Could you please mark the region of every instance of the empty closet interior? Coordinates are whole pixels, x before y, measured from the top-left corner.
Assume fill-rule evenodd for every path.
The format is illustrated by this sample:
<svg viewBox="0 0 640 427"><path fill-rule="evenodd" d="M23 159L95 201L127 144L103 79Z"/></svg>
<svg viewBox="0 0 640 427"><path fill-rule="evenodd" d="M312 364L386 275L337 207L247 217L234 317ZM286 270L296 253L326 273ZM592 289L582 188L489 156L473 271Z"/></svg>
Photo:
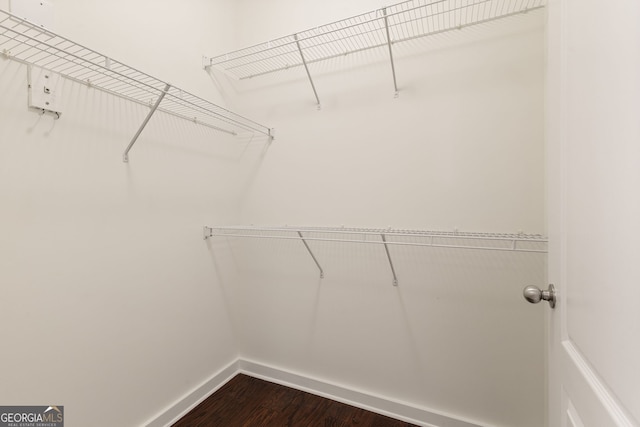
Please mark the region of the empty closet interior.
<svg viewBox="0 0 640 427"><path fill-rule="evenodd" d="M544 406L544 316L522 299L522 287L546 282L544 105L545 0L412 0L392 5L373 0L311 2L294 0L136 1L86 2L0 0L0 192L3 198L0 270L5 294L0 303L0 317L5 343L0 401L10 405L52 403L64 405L69 425L167 426L239 371L303 389L421 425L540 427L545 415L530 408Z"/></svg>

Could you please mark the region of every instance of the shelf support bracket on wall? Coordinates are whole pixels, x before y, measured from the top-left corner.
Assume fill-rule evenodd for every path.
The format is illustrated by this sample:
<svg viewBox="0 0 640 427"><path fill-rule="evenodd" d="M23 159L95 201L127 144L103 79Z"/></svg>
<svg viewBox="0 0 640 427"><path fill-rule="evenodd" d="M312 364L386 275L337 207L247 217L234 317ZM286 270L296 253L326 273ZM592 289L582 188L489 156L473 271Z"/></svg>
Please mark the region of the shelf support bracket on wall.
<svg viewBox="0 0 640 427"><path fill-rule="evenodd" d="M169 90L171 86L170 84L166 84L166 85L162 92L149 112L147 116L134 136L124 152L123 157L123 162L128 162L128 154L140 135L155 112Z"/></svg>
<svg viewBox="0 0 640 427"><path fill-rule="evenodd" d="M308 244L300 231L296 231L311 256L313 260L317 266L320 272L320 278L324 278L324 275L323 270L312 251L311 250Z"/></svg>
<svg viewBox="0 0 640 427"><path fill-rule="evenodd" d="M387 39L387 43L388 47L391 66L394 86L395 92L395 97L399 97L399 94L396 77L395 67L393 55L392 45L387 15L386 8L381 8L384 16L384 21Z"/></svg>
<svg viewBox="0 0 640 427"><path fill-rule="evenodd" d="M320 109L321 105L316 89L305 58L300 43L298 39L298 35L294 33L294 37L299 53L300 53L301 59L305 69L316 99L317 103L317 108Z"/></svg>
<svg viewBox="0 0 640 427"><path fill-rule="evenodd" d="M383 240L385 250L391 269L393 276L393 284L394 286L398 286L398 282L397 277L390 253L388 247L385 234L381 234L382 242Z"/></svg>
<svg viewBox="0 0 640 427"><path fill-rule="evenodd" d="M213 237L213 228L212 228L205 226L203 228L203 239L206 240L211 237Z"/></svg>

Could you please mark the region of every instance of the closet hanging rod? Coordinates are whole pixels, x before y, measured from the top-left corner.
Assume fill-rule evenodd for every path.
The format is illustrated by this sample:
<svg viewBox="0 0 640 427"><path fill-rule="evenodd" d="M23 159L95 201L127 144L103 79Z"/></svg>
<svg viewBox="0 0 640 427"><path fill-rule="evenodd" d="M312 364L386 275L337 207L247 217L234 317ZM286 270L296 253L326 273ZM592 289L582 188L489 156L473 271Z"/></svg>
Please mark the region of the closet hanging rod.
<svg viewBox="0 0 640 427"><path fill-rule="evenodd" d="M303 227L299 228L259 227L233 227L226 226L222 227L204 227L204 238L215 237L231 237L269 239L300 240L300 236L288 236L273 234L263 234L280 232L297 233L305 233L304 241L318 241L372 244L383 245L433 247L459 249L472 249L492 251L526 252L533 253L546 253L547 238L539 235L492 233L425 231L382 229L356 229ZM359 235L364 239L310 236L309 233L321 234L352 235ZM389 240L390 237L407 237L428 239L428 242L416 242ZM486 243L495 242L500 245L492 246L477 244L480 240ZM380 237L382 240L364 240L365 236ZM526 243L532 244L540 247L532 247L522 246Z"/></svg>
<svg viewBox="0 0 640 427"><path fill-rule="evenodd" d="M372 241L348 239L315 238L305 236L302 240L311 241L338 242L349 243L357 243L383 245L408 246L436 247L441 248L464 249L471 249L491 251L523 252L538 253L546 253L548 250L540 249L531 249L515 247L511 246L507 247L496 247L473 245L457 245L434 243L403 242L389 241ZM214 233L205 237L235 237L246 238L269 239L296 240L301 240L301 237L287 236L267 236L244 234L227 233L219 234ZM517 242L520 240L512 240L511 242ZM382 232L379 236L385 235Z"/></svg>
<svg viewBox="0 0 640 427"><path fill-rule="evenodd" d="M456 230L450 231L416 230L411 230L387 228L386 229L370 228L332 227L300 227L286 226L282 227L274 226L267 226L263 227L253 226L244 226L216 226L207 228L220 231L233 230L258 231L293 232L299 230L306 232L312 232L342 234L352 234L375 235L383 233L389 235L423 237L427 236L442 237L456 237L468 239L472 238L482 239L505 240L511 240L516 239L524 241L532 241L547 242L547 238L540 234L508 233L470 232L465 232Z"/></svg>
<svg viewBox="0 0 640 427"><path fill-rule="evenodd" d="M151 108L165 94L156 110L233 135L243 132L260 133L272 138L272 132L270 128L210 102L172 85L166 90L168 83L70 40L4 10L0 9L0 53L5 57L28 65L40 67L60 75L65 78Z"/></svg>

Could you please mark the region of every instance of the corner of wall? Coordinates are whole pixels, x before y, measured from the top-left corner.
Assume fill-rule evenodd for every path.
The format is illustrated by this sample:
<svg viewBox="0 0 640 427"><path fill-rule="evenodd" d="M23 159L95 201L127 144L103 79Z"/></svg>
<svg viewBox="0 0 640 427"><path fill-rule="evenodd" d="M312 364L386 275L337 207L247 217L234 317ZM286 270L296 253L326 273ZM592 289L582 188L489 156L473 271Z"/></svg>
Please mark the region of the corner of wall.
<svg viewBox="0 0 640 427"><path fill-rule="evenodd" d="M202 384L178 400L144 425L148 427L169 427L195 407L218 390L225 384L238 374L242 374L313 394L356 407L424 427L488 427L479 423L449 414L442 413L388 398L372 394L337 384L271 366L255 361L239 358L215 374Z"/></svg>
<svg viewBox="0 0 640 427"><path fill-rule="evenodd" d="M238 359L219 371L199 386L179 399L149 421L144 424L147 427L169 427L178 420L219 389L237 374L239 370L240 361Z"/></svg>

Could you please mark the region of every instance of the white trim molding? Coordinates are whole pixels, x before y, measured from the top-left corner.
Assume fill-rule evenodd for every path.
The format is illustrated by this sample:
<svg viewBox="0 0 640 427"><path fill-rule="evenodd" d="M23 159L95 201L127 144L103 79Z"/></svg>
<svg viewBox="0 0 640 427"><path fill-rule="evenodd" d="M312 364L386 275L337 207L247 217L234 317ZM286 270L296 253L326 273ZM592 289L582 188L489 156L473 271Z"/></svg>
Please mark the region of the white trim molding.
<svg viewBox="0 0 640 427"><path fill-rule="evenodd" d="M151 427L169 427L238 374L243 374L313 394L373 412L424 427L490 427L459 417L405 403L386 397L372 394L271 366L254 361L242 359L238 359L215 374L201 385L184 396L150 421L144 426Z"/></svg>
<svg viewBox="0 0 640 427"><path fill-rule="evenodd" d="M172 425L234 377L238 372L238 359L215 374L199 386L172 404L166 409L143 425L147 427L168 427Z"/></svg>
<svg viewBox="0 0 640 427"><path fill-rule="evenodd" d="M562 342L566 355L565 368L569 376L573 377L574 384L583 384L582 389L574 390L574 393L582 391L579 397L581 402L575 402L576 408L583 412L591 414L589 419L599 420L598 425L607 425L619 427L638 427L637 421L628 413L623 404L619 401L601 378L585 359L579 349L569 339ZM582 408L577 408L578 403L582 403Z"/></svg>

